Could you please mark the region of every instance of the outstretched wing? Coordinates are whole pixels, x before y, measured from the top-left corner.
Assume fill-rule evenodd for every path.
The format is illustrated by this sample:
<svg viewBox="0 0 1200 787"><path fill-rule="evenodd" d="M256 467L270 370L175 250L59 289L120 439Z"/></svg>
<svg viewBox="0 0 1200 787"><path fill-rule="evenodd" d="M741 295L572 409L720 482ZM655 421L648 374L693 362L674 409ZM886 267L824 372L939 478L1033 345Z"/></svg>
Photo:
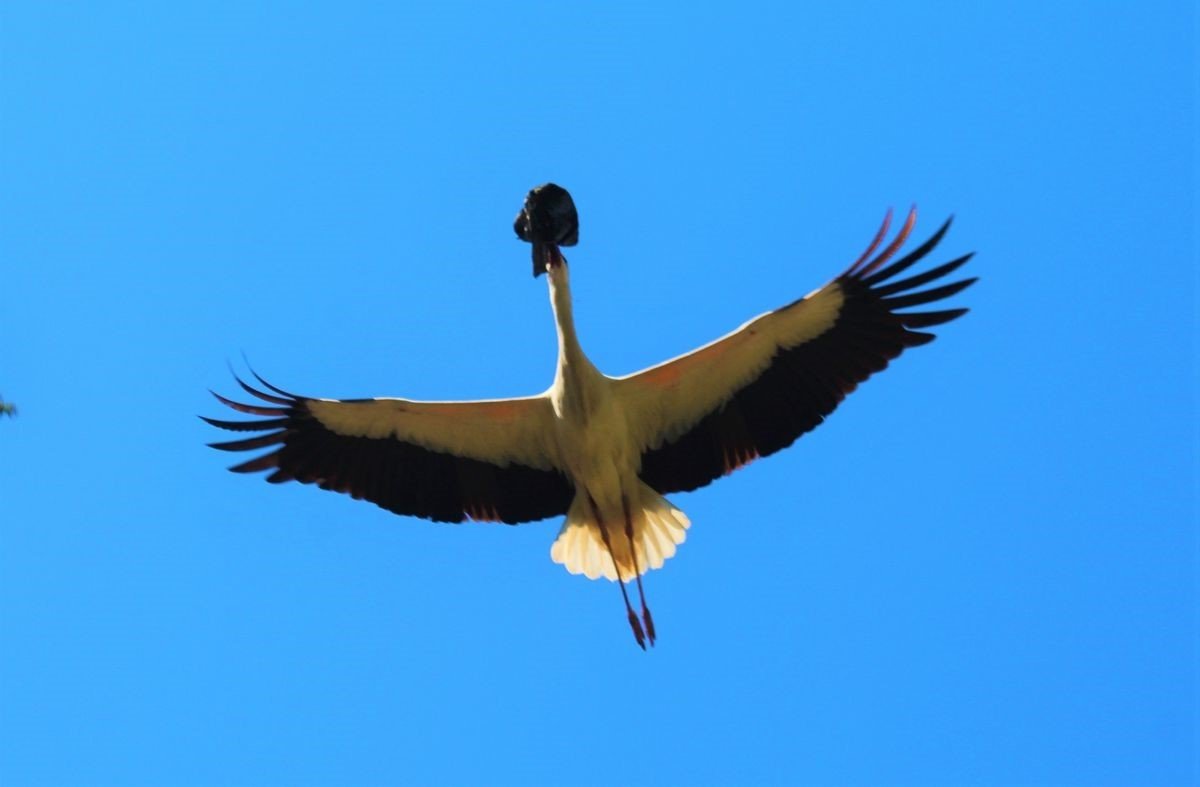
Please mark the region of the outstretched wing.
<svg viewBox="0 0 1200 787"><path fill-rule="evenodd" d="M269 392L259 390L236 378L243 390L270 406L237 402L213 393L222 404L261 419L246 421L203 420L225 430L267 432L260 436L209 444L219 450L242 451L266 449L270 452L230 468L234 472L270 471L267 481L277 483L294 480L368 500L392 512L440 521L487 520L514 524L566 513L574 490L561 470L552 434L552 408L545 397L463 402L421 402L398 399L329 400L307 398L285 392L254 375Z"/></svg>
<svg viewBox="0 0 1200 787"><path fill-rule="evenodd" d="M919 289L955 271L970 258L969 254L897 282L896 276L924 258L947 233L949 220L925 243L891 265L883 267L904 242L916 221L914 208L897 237L877 257L871 258L888 231L890 212L868 250L838 278L800 300L751 320L733 333L692 352L618 380L616 391L642 455L641 478L660 493L693 490L755 459L779 451L822 422L858 384L885 367L905 349L930 342L935 336L922 330L960 317L967 309L909 312L900 310L948 298L976 281L972 278L926 289Z"/></svg>

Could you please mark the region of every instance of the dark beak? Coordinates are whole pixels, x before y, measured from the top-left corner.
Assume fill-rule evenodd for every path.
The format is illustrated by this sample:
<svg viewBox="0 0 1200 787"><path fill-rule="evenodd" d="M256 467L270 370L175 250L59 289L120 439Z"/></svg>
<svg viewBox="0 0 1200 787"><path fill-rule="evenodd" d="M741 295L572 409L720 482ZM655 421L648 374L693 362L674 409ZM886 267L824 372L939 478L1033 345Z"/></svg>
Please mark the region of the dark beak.
<svg viewBox="0 0 1200 787"><path fill-rule="evenodd" d="M534 278L546 273L548 269L562 264L565 260L556 244L550 243L533 243L532 250L533 274Z"/></svg>

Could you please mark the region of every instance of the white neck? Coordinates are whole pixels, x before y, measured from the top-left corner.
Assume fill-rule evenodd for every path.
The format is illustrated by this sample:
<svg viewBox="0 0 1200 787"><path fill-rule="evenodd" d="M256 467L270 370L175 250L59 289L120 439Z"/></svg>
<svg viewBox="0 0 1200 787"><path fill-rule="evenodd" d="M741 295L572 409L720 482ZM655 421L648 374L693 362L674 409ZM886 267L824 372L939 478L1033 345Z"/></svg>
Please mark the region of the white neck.
<svg viewBox="0 0 1200 787"><path fill-rule="evenodd" d="M576 418L586 419L594 403L594 389L601 376L585 355L579 343L575 328L567 265L565 263L549 269L547 273L552 307L555 318L559 349L555 385L559 399L559 405L565 411L573 412Z"/></svg>
<svg viewBox="0 0 1200 787"><path fill-rule="evenodd" d="M589 363L580 346L575 328L568 270L566 263L551 268L547 273L551 299L551 303L555 318L558 340L560 373L564 366Z"/></svg>

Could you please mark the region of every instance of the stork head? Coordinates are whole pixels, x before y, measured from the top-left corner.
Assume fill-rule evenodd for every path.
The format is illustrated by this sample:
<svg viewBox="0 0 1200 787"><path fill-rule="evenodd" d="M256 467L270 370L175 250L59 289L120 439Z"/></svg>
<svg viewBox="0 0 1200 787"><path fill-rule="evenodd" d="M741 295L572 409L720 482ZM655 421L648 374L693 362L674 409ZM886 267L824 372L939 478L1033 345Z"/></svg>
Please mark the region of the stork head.
<svg viewBox="0 0 1200 787"><path fill-rule="evenodd" d="M531 190L527 195L522 208L514 221L514 229L518 238L532 244L533 274L535 278L551 268L566 263L558 247L575 245L578 241L578 217L572 198L566 190L552 183L547 183Z"/></svg>

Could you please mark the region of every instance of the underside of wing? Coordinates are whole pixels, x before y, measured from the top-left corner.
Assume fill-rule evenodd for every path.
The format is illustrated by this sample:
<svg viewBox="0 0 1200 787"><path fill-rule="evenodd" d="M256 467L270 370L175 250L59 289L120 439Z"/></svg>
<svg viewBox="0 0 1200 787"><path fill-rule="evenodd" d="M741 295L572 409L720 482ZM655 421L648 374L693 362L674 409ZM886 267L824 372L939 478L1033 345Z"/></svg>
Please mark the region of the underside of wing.
<svg viewBox="0 0 1200 787"><path fill-rule="evenodd" d="M838 278L801 300L757 318L726 337L689 354L620 380L623 403L643 450L641 478L661 493L693 490L761 456L777 452L820 424L857 385L883 369L906 349L933 341L934 335L923 330L955 319L968 311L962 308L912 312L903 310L951 297L974 282L975 278L924 288L966 264L969 254L907 278L895 278L921 260L941 241L951 223L947 221L927 242L885 268L907 237L916 219L913 210L896 238L876 256L872 256L886 235L887 219L867 251Z"/></svg>
<svg viewBox="0 0 1200 787"><path fill-rule="evenodd" d="M265 449L269 452L230 468L233 472L268 472L268 482L300 481L365 499L395 513L448 522L460 522L465 519L521 523L566 513L574 490L559 468L547 422L551 414L549 402L542 397L474 402L417 402L399 399L332 400L294 396L258 378L266 392L237 379L243 390L268 405L240 403L213 393L225 406L259 418L247 421L203 420L221 429L265 434L211 445L219 450L246 451Z"/></svg>

